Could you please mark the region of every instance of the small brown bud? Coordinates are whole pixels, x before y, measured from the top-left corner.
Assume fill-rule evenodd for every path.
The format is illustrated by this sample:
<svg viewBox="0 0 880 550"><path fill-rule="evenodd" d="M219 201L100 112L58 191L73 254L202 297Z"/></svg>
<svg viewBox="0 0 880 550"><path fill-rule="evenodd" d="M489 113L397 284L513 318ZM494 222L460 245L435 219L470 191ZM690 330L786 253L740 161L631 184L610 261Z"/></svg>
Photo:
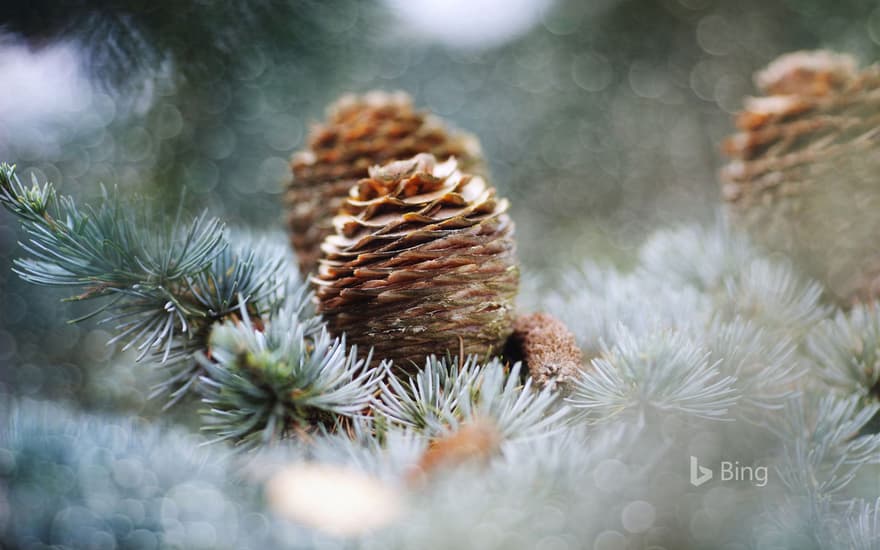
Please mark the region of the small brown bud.
<svg viewBox="0 0 880 550"><path fill-rule="evenodd" d="M551 386L568 383L574 379L583 366L583 354L574 336L562 322L546 313L534 313L517 317L508 347L510 355L515 359L521 359L531 376L539 387Z"/></svg>
<svg viewBox="0 0 880 550"><path fill-rule="evenodd" d="M487 420L479 419L463 425L456 430L431 442L428 448L422 456L417 465L409 472L407 477L410 483L416 483L442 469L453 467L468 463L486 464L500 449L502 438L495 424Z"/></svg>

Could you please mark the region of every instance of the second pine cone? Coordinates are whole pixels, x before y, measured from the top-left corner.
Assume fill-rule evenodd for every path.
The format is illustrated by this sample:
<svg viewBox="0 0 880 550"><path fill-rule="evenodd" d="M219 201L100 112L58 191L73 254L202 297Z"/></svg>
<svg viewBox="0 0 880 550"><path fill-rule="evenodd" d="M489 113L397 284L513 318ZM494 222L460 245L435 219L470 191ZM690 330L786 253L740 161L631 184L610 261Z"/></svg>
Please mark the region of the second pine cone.
<svg viewBox="0 0 880 550"><path fill-rule="evenodd" d="M825 51L795 52L777 59L755 77L763 96L748 99L736 122L740 131L726 140L723 149L732 159L722 172L723 193L734 221L769 250L787 253L801 263L802 267L814 277L824 282L831 296L843 305L880 296L880 255L876 241L880 228L880 187L877 180L880 167L880 65L859 69L854 57Z"/></svg>
<svg viewBox="0 0 880 550"><path fill-rule="evenodd" d="M296 251L301 270L304 274L313 271L320 255L319 248L323 239L334 232L331 221L354 183L367 176L369 167L411 157L420 153L432 153L441 161L455 155L464 169L480 172L481 156L479 143L474 136L451 128L438 118L428 113L414 109L411 98L403 92L387 93L377 91L360 96L347 94L329 107L326 121L313 127L308 140L308 148L295 154L291 162L294 178L285 195L288 211L288 223L292 245Z"/></svg>

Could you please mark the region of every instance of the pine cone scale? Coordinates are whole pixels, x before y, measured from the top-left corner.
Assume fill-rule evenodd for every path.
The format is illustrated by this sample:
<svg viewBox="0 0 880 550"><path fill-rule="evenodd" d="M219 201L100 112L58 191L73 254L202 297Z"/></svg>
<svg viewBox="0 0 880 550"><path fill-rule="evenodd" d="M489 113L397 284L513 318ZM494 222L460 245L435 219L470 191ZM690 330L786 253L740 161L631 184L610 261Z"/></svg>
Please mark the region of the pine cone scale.
<svg viewBox="0 0 880 550"><path fill-rule="evenodd" d="M463 282L478 282L486 286L486 296L491 296L511 286L515 288L515 284L511 285L505 280L509 275L505 270L497 269L497 276L503 279L496 284L492 279L487 280L485 272L462 274L451 274L435 280L428 278L423 278L415 280L401 280L392 284L382 281L370 286L364 286L353 288L332 289L322 293L325 301L323 307L325 311L331 311L337 297L342 303L359 299L376 299L376 307L386 302L433 295L437 296L439 302L443 299L442 287L447 286L457 287ZM323 292L326 287L320 288Z"/></svg>
<svg viewBox="0 0 880 550"><path fill-rule="evenodd" d="M350 265L361 265L382 257L396 257L400 260L392 265L402 265L403 262L426 253L447 253L453 250L459 250L471 244L476 247L481 245L487 234L484 227L478 232L473 232L471 228L426 231L421 229L407 233L403 232L387 235L383 235L379 238L364 237L362 241L353 242L349 240L331 237L325 241L326 246L322 247L326 259L330 261L327 265L335 265L335 262L344 262ZM370 245L375 246L377 241L389 243L374 251L364 252ZM502 229L499 233L499 239L507 236ZM400 256L408 252L413 253L404 258ZM442 241L437 237L445 237Z"/></svg>
<svg viewBox="0 0 880 550"><path fill-rule="evenodd" d="M393 288L396 284L412 287L414 282L423 281L431 285L439 286L449 281L451 285L470 278L484 278L487 273L505 273L514 259L513 251L510 245L502 243L495 247L486 247L481 254L457 254L405 266L375 267L366 268L354 267L347 267L339 269L322 268L321 274L334 278L333 288L347 289L355 286L362 289L377 288ZM319 286L327 286L326 282L322 281Z"/></svg>

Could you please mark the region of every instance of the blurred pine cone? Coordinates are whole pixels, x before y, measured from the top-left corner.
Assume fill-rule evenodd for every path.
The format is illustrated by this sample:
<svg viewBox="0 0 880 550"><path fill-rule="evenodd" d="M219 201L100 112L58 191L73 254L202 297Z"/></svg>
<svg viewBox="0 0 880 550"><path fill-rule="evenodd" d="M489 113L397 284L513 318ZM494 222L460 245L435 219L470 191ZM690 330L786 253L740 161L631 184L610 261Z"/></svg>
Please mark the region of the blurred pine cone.
<svg viewBox="0 0 880 550"><path fill-rule="evenodd" d="M455 155L463 169L481 173L481 151L477 139L469 134L448 129L440 119L424 112L414 110L409 96L402 92L390 93L372 92L362 96L346 95L329 107L326 122L315 126L309 136L308 148L295 154L291 162L294 177L287 192L288 222L293 246L297 253L303 274L310 272L316 267L321 241L333 232L332 218L337 213L349 190L360 179L366 177L369 167L395 160L407 159L419 153L432 153L441 161Z"/></svg>
<svg viewBox="0 0 880 550"><path fill-rule="evenodd" d="M439 164L431 154L421 154L412 158L369 169L369 177L357 182L334 222L336 233L324 240L318 274L314 278L319 311L333 334L346 333L348 341L367 351L372 346L376 359L393 359L397 369L419 368L427 354L459 353L485 355L500 352L513 327L514 299L518 287L519 275L515 256L514 225L506 213L508 205L482 177L460 173L455 158Z"/></svg>
<svg viewBox="0 0 880 550"><path fill-rule="evenodd" d="M789 253L813 276L825 282L831 296L845 303L878 295L880 288L880 248L875 243L880 231L880 151L877 146L880 135L880 69L876 65L860 71L853 57L824 51L798 52L782 56L756 75L755 82L765 96L746 99L744 111L735 119L740 132L725 140L723 149L733 160L722 170L723 194L735 222L746 228L754 239L771 250Z"/></svg>

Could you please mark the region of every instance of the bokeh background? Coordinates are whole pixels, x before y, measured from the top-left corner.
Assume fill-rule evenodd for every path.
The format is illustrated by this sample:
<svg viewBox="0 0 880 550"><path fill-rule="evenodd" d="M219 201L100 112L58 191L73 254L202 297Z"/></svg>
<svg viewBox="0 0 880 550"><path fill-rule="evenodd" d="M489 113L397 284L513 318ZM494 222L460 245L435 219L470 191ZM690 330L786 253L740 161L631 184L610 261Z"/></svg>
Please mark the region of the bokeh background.
<svg viewBox="0 0 880 550"><path fill-rule="evenodd" d="M157 212L174 212L183 195L187 211L207 210L235 226L273 233L282 233L281 191L289 177L288 158L305 140L310 123L321 118L326 105L345 92L406 89L421 106L480 136L495 184L511 201L525 271L550 279L561 269L588 259L626 264L630 252L655 228L688 221L713 219L718 207L719 142L732 128L730 119L752 87L751 74L783 51L823 47L847 51L868 63L880 54L880 9L867 0L349 0L157 1L119 0L4 0L0 20L0 159L18 164L21 177L53 180L62 192L86 200L99 196L102 184L145 197ZM9 270L18 250L18 228L6 211L0 214L0 393L68 401L87 409L129 410L149 417L158 407L146 401L146 381L132 359L105 345L110 333L95 324L66 325L76 308L60 301L64 294L26 286Z"/></svg>

